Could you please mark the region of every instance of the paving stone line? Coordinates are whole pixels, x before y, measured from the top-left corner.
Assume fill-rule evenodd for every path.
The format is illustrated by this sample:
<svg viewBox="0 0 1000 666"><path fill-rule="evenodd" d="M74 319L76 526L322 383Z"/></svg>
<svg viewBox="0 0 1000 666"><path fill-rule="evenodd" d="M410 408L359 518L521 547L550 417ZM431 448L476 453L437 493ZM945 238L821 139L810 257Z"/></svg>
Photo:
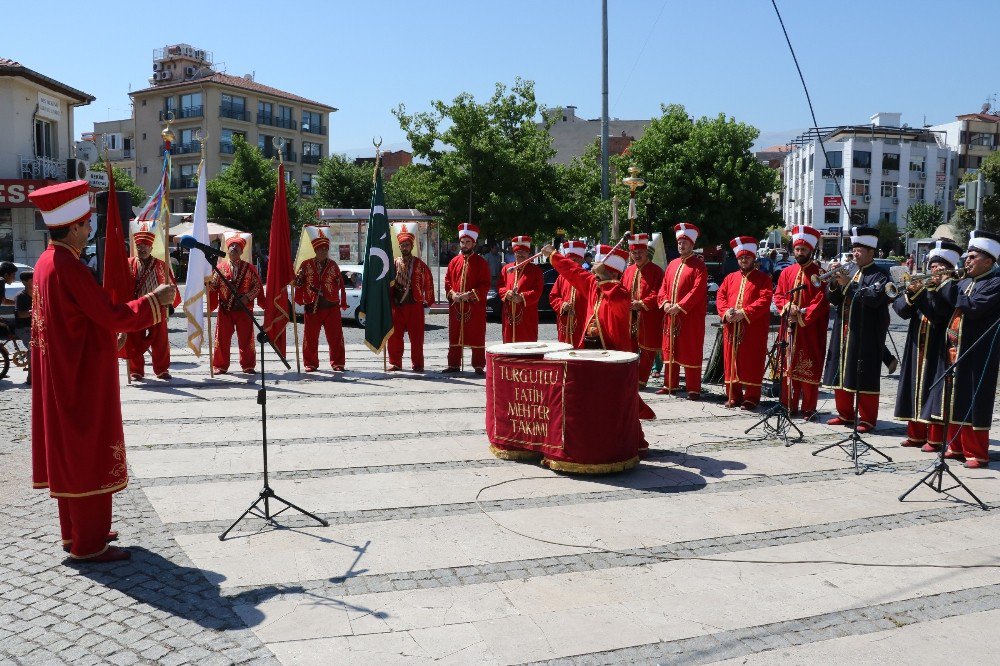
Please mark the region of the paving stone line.
<svg viewBox="0 0 1000 666"><path fill-rule="evenodd" d="M293 586L277 586L279 594L308 592L335 595L351 595L379 592L466 585L614 568L651 565L668 559L702 557L769 548L786 544L810 542L950 521L979 518L990 514L975 506L950 506L941 508L764 531L679 542L646 548L622 549L615 552L593 551L576 554L493 563L382 574L362 575L300 582ZM255 586L225 588L221 594L237 596L257 604ZM267 586L261 600L275 596L275 586Z"/></svg>
<svg viewBox="0 0 1000 666"><path fill-rule="evenodd" d="M707 664L842 637L863 635L897 628L907 625L1000 609L1000 585L993 584L856 608L670 641L646 644L555 659L531 662L531 666L557 666L639 664ZM942 654L943 660L949 648L945 644Z"/></svg>

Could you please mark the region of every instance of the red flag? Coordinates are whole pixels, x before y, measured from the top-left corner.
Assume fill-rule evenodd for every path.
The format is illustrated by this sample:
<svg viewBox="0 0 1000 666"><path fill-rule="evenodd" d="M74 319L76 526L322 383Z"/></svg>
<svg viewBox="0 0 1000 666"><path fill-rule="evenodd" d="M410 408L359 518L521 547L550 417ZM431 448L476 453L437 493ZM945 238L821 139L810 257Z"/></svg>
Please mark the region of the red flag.
<svg viewBox="0 0 1000 666"><path fill-rule="evenodd" d="M264 328L284 359L285 353L285 338L286 326L290 319L290 309L287 288L295 278L290 249L290 228L287 211L284 165L279 163L278 172L278 180L274 202L270 232L268 264L265 287Z"/></svg>
<svg viewBox="0 0 1000 666"><path fill-rule="evenodd" d="M112 169L110 163L105 161L109 182L107 204L106 227L103 269L103 287L108 293L115 304L123 304L133 299L134 285L128 263L125 242ZM125 346L119 350L119 358L126 358Z"/></svg>

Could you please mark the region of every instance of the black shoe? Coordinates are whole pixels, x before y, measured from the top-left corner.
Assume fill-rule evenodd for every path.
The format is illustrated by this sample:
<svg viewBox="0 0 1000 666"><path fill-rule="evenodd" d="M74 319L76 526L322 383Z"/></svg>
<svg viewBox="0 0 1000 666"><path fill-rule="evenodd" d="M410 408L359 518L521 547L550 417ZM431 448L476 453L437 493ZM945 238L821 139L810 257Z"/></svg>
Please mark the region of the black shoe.
<svg viewBox="0 0 1000 666"><path fill-rule="evenodd" d="M474 371L476 375L485 375L485 369L483 368L475 368Z"/></svg>
<svg viewBox="0 0 1000 666"><path fill-rule="evenodd" d="M460 371L460 368L456 367L446 367L439 372L444 373L456 373Z"/></svg>

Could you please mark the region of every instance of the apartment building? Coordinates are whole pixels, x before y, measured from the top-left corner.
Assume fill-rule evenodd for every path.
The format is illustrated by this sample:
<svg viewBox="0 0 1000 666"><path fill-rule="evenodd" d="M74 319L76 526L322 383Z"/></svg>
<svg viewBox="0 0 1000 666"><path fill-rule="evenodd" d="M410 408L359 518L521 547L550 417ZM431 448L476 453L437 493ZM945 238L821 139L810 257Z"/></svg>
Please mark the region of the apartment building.
<svg viewBox="0 0 1000 666"><path fill-rule="evenodd" d="M234 152L234 136L240 136L260 149L265 157L276 157L275 138L283 139L287 181L297 187L304 197L314 194L317 167L321 157L329 153L329 116L336 108L257 82L252 74L236 76L214 70L211 52L179 43L154 51L151 87L131 92L135 128L135 180L150 193L156 189L161 173L164 144L161 133L169 119L174 138L171 149L172 156L171 211L192 212L196 186L195 179L202 148L197 138L202 131L206 136L205 155L207 176L211 178L227 169Z"/></svg>
<svg viewBox="0 0 1000 666"><path fill-rule="evenodd" d="M784 184L782 210L786 228L799 224L809 224L819 229L834 233L843 226L874 225L886 219L900 228L905 226L905 215L910 205L919 201L942 207L949 216L954 206L952 199L955 152L950 149L944 132L930 128L912 128L900 123L901 113L883 113L871 115L871 124L814 128L794 139L783 164Z"/></svg>
<svg viewBox="0 0 1000 666"><path fill-rule="evenodd" d="M33 265L47 244L46 228L37 210L26 196L35 189L61 181L72 180L86 174L86 165L76 159L73 123L74 108L92 103L95 97L53 79L12 60L0 57L0 259Z"/></svg>
<svg viewBox="0 0 1000 666"><path fill-rule="evenodd" d="M135 124L132 118L95 122L93 131L82 133L82 140L93 142L98 148L102 157L107 153L108 161L116 168L121 169L135 179ZM134 202L136 206L142 202Z"/></svg>
<svg viewBox="0 0 1000 666"><path fill-rule="evenodd" d="M569 164L575 157L582 156L589 146L600 142L601 132L601 118L587 120L576 115L577 106L569 106L552 109L548 112L552 123L548 130L556 153L549 161L554 163ZM635 141L642 137L651 120L621 120L616 118L609 120L609 154L620 155Z"/></svg>
<svg viewBox="0 0 1000 666"><path fill-rule="evenodd" d="M988 112L989 106L985 105L980 113L958 115L953 122L932 126L932 130L943 132L947 138L948 145L953 147L957 153L957 162L955 172L955 182L959 181L968 172L978 170L984 158L997 149L1000 144L1000 116Z"/></svg>

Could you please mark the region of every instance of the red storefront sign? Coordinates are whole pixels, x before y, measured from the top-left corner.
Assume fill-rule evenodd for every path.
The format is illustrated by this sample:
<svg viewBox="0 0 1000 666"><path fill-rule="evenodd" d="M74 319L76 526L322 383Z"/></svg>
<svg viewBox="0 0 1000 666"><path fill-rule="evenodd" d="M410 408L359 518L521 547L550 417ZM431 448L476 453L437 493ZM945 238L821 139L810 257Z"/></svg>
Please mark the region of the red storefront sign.
<svg viewBox="0 0 1000 666"><path fill-rule="evenodd" d="M823 201L824 207L840 207L842 203L842 198L838 196L824 196Z"/></svg>
<svg viewBox="0 0 1000 666"><path fill-rule="evenodd" d="M35 206L28 200L28 194L35 190L55 183L57 181L22 179L0 179L0 208L32 208Z"/></svg>

